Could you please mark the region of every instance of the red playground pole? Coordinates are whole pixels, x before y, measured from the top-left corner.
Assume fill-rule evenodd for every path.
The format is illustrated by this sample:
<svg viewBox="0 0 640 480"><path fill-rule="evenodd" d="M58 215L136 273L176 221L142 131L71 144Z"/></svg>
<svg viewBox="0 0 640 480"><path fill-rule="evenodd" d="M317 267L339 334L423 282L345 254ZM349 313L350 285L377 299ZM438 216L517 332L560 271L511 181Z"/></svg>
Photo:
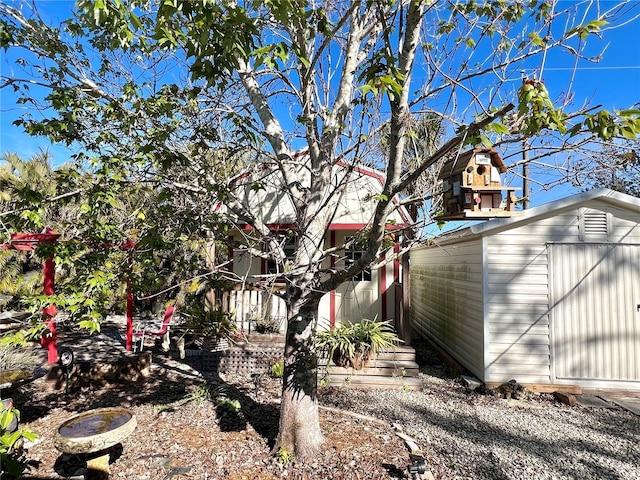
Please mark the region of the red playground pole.
<svg viewBox="0 0 640 480"><path fill-rule="evenodd" d="M55 322L56 308L55 304L52 304L43 310L43 321L47 324L48 332L44 333L41 339L42 346L48 350L48 363L56 363L58 358L56 328ZM55 292L55 265L53 259L53 255L45 260L43 269L44 285L43 291L44 295L53 295Z"/></svg>
<svg viewBox="0 0 640 480"><path fill-rule="evenodd" d="M131 352L133 341L133 293L131 287L131 282L128 278L127 283L127 302L126 309L127 321L126 344L126 350Z"/></svg>
<svg viewBox="0 0 640 480"><path fill-rule="evenodd" d="M132 239L127 239L120 247L121 250L128 251L128 268L127 289L126 318L127 322L126 341L125 346L127 351L132 351L133 347L133 309L134 297L132 289L131 277L133 270L133 253L136 246Z"/></svg>
<svg viewBox="0 0 640 480"><path fill-rule="evenodd" d="M55 234L51 229L46 228L44 233L36 234L30 234L22 233L10 234L10 241L0 246L4 249L24 251L34 251L40 243L54 243L61 235ZM41 339L42 346L48 350L48 363L56 363L58 358L56 339L56 329L55 322L56 308L55 304L51 304L43 310L42 317L47 326L48 331L44 333ZM44 295L53 295L55 292L55 266L52 254L50 257L46 259L43 268L43 291Z"/></svg>

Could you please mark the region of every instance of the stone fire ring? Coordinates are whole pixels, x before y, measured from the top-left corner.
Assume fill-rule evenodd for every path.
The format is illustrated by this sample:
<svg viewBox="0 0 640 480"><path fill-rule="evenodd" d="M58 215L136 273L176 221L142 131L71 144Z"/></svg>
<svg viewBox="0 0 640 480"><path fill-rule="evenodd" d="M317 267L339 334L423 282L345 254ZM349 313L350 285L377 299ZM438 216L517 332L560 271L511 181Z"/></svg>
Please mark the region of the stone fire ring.
<svg viewBox="0 0 640 480"><path fill-rule="evenodd" d="M132 412L124 408L112 407L110 408L99 408L75 415L64 421L56 431L54 442L55 447L61 452L69 454L89 454L105 450L119 443L133 432L137 425L136 417Z"/></svg>

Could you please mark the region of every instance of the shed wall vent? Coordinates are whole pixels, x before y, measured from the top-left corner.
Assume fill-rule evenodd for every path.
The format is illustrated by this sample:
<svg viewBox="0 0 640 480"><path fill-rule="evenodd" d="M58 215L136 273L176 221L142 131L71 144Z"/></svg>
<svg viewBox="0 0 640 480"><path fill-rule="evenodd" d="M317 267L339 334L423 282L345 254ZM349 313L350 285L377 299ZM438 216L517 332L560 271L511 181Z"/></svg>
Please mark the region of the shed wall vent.
<svg viewBox="0 0 640 480"><path fill-rule="evenodd" d="M607 212L583 209L580 216L580 235L582 240L604 240L608 239L609 231L609 216Z"/></svg>

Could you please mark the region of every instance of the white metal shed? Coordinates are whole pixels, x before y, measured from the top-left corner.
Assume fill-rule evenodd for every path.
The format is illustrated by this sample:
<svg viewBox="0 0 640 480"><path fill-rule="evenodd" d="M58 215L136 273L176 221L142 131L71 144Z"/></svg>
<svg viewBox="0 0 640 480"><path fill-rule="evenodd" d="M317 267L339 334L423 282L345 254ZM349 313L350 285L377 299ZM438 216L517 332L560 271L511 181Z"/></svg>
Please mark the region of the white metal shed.
<svg viewBox="0 0 640 480"><path fill-rule="evenodd" d="M523 384L577 385L587 388L640 390L640 199L606 189L583 193L526 211L522 217L493 220L438 237L433 245L416 248L411 253L411 325L416 331L430 338L482 381L492 384L514 379Z"/></svg>

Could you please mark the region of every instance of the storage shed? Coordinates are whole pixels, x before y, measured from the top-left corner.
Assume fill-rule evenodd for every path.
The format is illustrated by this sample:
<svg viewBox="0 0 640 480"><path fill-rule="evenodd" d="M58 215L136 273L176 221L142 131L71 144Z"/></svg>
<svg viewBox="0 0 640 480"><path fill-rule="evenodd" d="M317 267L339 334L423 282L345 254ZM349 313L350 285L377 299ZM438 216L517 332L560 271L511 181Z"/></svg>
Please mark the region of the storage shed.
<svg viewBox="0 0 640 480"><path fill-rule="evenodd" d="M640 199L606 189L591 191L528 210L520 217L493 220L438 237L432 245L417 248L411 251L411 325L419 333L431 339L483 382L493 384L515 379L522 384L573 385L588 388L640 390Z"/></svg>

